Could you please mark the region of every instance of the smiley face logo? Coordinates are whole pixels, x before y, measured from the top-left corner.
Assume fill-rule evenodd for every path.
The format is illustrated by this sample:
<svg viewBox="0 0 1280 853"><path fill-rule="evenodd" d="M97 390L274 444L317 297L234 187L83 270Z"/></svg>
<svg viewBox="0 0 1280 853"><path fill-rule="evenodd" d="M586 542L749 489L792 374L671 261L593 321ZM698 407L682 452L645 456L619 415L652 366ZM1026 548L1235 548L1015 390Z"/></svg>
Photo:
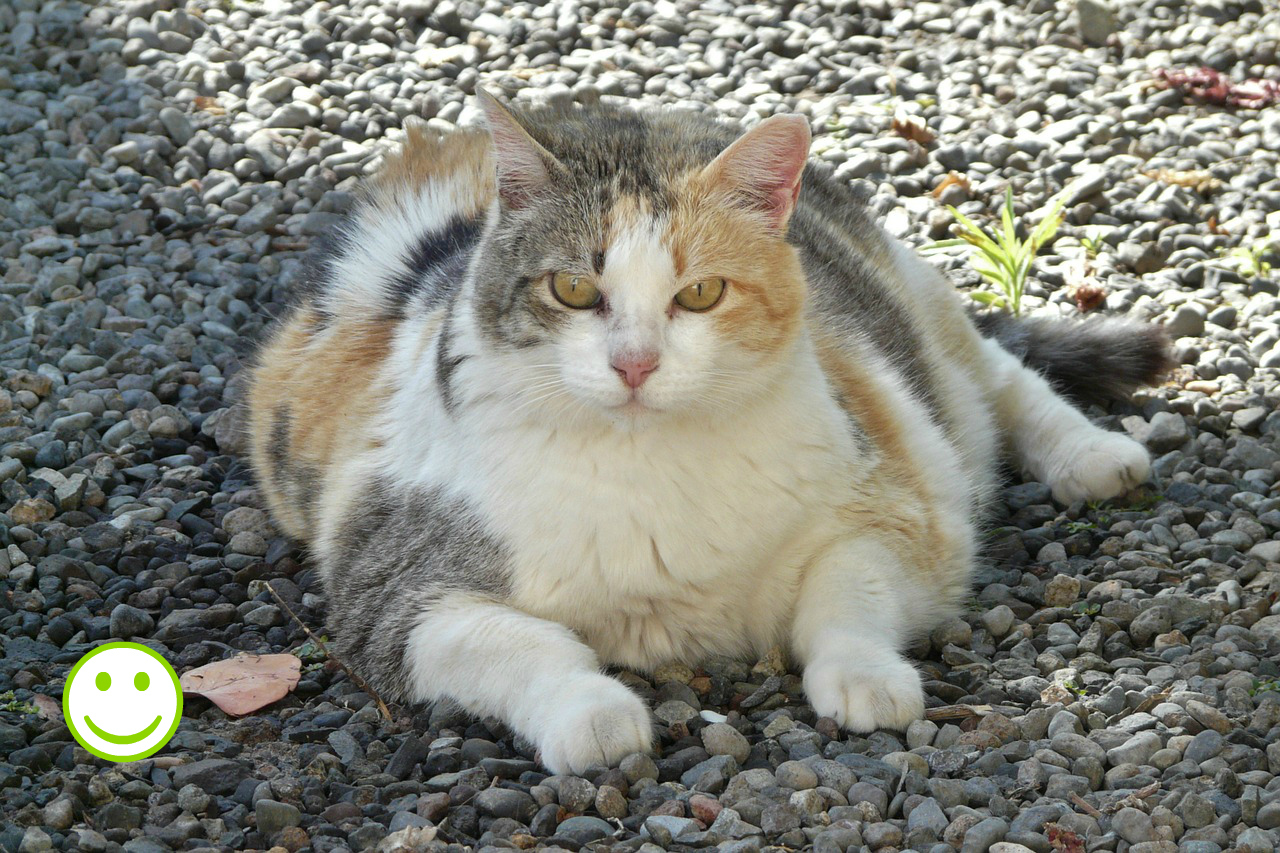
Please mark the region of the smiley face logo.
<svg viewBox="0 0 1280 853"><path fill-rule="evenodd" d="M112 642L94 649L74 665L67 679L63 699L64 718L77 742L94 755L116 762L139 760L153 754L170 740L179 723L183 704L179 680L173 669L158 653L138 643Z"/></svg>

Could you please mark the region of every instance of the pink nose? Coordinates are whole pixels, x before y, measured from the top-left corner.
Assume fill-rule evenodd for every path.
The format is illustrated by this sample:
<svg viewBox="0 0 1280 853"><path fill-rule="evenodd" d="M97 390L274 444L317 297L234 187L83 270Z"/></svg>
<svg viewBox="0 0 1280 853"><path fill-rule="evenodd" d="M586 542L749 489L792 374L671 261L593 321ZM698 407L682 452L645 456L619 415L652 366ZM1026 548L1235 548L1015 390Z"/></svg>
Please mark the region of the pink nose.
<svg viewBox="0 0 1280 853"><path fill-rule="evenodd" d="M615 357L611 362L612 367L629 387L633 389L639 388L646 380L659 366L659 360L657 355L653 353L645 353L637 355L624 355Z"/></svg>

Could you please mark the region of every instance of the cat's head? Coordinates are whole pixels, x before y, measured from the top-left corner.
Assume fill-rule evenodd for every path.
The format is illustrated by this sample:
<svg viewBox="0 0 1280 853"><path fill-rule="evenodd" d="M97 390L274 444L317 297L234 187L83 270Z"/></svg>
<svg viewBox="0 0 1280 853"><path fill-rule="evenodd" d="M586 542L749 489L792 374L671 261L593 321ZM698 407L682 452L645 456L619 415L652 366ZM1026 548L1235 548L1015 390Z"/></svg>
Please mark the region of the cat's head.
<svg viewBox="0 0 1280 853"><path fill-rule="evenodd" d="M799 191L810 139L807 123L799 117L773 117L737 138L717 125L677 113L648 116L603 107L517 115L483 92L480 97L490 130L498 192L492 224L478 253L471 296L477 326L530 408L604 416L612 421L633 423L656 416L729 411L766 389L793 353L802 327L806 288L797 254L785 237Z"/></svg>

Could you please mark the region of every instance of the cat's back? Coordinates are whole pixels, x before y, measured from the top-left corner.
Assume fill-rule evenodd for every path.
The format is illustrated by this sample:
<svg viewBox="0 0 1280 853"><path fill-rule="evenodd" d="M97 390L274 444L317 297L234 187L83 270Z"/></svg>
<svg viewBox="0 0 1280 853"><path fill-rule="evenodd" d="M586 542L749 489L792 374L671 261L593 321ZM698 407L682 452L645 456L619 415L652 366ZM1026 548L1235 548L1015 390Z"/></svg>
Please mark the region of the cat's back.
<svg viewBox="0 0 1280 853"><path fill-rule="evenodd" d="M405 319L439 315L460 284L494 195L494 179L487 134L464 130L443 137L410 128L402 147L388 156L346 222L312 248L307 270L293 295L293 304L254 358L248 392L247 433L258 482L279 524L296 539L313 540L324 509L326 482L338 463L365 448L373 439L369 425L391 394L384 368Z"/></svg>

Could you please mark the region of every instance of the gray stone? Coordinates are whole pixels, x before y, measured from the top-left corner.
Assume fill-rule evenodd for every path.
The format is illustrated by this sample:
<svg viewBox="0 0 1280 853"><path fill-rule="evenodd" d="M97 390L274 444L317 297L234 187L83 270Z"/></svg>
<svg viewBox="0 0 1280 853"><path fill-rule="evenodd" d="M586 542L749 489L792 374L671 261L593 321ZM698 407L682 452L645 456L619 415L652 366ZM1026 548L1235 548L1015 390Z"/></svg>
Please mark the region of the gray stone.
<svg viewBox="0 0 1280 853"><path fill-rule="evenodd" d="M301 822L301 811L293 805L263 798L255 803L255 815L258 829L268 838L273 837L285 828L299 826Z"/></svg>
<svg viewBox="0 0 1280 853"><path fill-rule="evenodd" d="M1140 646L1146 646L1156 635L1168 632L1172 626L1172 613L1170 609L1162 605L1148 607L1130 623L1129 633L1134 642Z"/></svg>
<svg viewBox="0 0 1280 853"><path fill-rule="evenodd" d="M674 840L699 832L701 827L694 819L664 815L654 815L645 819L644 826L644 831L653 839L664 846Z"/></svg>
<svg viewBox="0 0 1280 853"><path fill-rule="evenodd" d="M909 834L918 830L924 830L932 833L935 838L940 838L947 827L949 822L944 812L935 799L931 798L926 798L915 806L908 817L907 828Z"/></svg>
<svg viewBox="0 0 1280 853"><path fill-rule="evenodd" d="M249 778L251 770L238 762L226 759L210 758L178 766L171 771L175 787L181 788L187 785L193 785L210 794L228 794L233 792L242 780Z"/></svg>
<svg viewBox="0 0 1280 853"><path fill-rule="evenodd" d="M1106 754L1102 747L1093 741L1081 735L1066 732L1062 732L1052 737L1050 745L1053 750L1063 756L1071 759L1086 758L1091 758L1098 761L1104 761Z"/></svg>
<svg viewBox="0 0 1280 853"><path fill-rule="evenodd" d="M1122 744L1107 751L1107 760L1113 766L1128 763L1139 765L1147 764L1154 753L1162 747L1161 737L1154 732L1146 731L1134 735Z"/></svg>
<svg viewBox="0 0 1280 853"><path fill-rule="evenodd" d="M614 829L609 823L599 817L589 816L575 816L562 821L557 828L556 833L572 839L580 844L586 844L613 836Z"/></svg>
<svg viewBox="0 0 1280 853"><path fill-rule="evenodd" d="M589 780L573 776L559 776L547 781L557 793L557 801L564 810L570 812L586 812L594 802L597 794L597 787Z"/></svg>
<svg viewBox="0 0 1280 853"><path fill-rule="evenodd" d="M126 604L119 604L111 610L109 623L111 636L116 638L127 639L141 635L149 635L154 627L155 623L153 618L144 611Z"/></svg>
<svg viewBox="0 0 1280 853"><path fill-rule="evenodd" d="M1188 829L1195 829L1207 826L1216 819L1217 814L1212 804L1202 797L1194 792L1188 792L1181 800L1177 807L1177 812Z"/></svg>
<svg viewBox="0 0 1280 853"><path fill-rule="evenodd" d="M750 745L746 737L734 727L724 723L714 723L702 728L701 737L704 746L711 755L731 755L738 764L745 763L750 753Z"/></svg>
<svg viewBox="0 0 1280 853"><path fill-rule="evenodd" d="M1004 838L1008 830L1008 822L1002 818L996 817L990 817L980 821L972 827L965 833L962 844L961 853L985 853L995 844Z"/></svg>
<svg viewBox="0 0 1280 853"><path fill-rule="evenodd" d="M983 624L994 637L1001 638L1007 634L1015 622L1015 613L1006 605L1000 604L983 613L982 618Z"/></svg>
<svg viewBox="0 0 1280 853"><path fill-rule="evenodd" d="M798 761L786 761L779 765L775 772L778 784L798 791L812 789L818 787L818 777L811 768Z"/></svg>
<svg viewBox="0 0 1280 853"><path fill-rule="evenodd" d="M510 818L526 824L531 819L536 809L533 799L528 795L520 791L503 788L486 788L474 796L473 804L480 813L494 817Z"/></svg>
<svg viewBox="0 0 1280 853"><path fill-rule="evenodd" d="M1195 736L1184 751L1184 758L1196 762L1198 765L1220 754L1226 745L1225 739L1221 733L1211 729L1206 729Z"/></svg>
<svg viewBox="0 0 1280 853"><path fill-rule="evenodd" d="M765 808L762 815L760 827L766 837L775 838L783 834L799 828L802 820L801 813L794 807L788 803L786 804L773 804Z"/></svg>
<svg viewBox="0 0 1280 853"><path fill-rule="evenodd" d="M1176 449L1186 442L1189 436L1189 432L1185 421L1181 416L1171 412L1159 412L1151 417L1148 431L1144 439L1145 444L1156 453L1161 453Z"/></svg>

